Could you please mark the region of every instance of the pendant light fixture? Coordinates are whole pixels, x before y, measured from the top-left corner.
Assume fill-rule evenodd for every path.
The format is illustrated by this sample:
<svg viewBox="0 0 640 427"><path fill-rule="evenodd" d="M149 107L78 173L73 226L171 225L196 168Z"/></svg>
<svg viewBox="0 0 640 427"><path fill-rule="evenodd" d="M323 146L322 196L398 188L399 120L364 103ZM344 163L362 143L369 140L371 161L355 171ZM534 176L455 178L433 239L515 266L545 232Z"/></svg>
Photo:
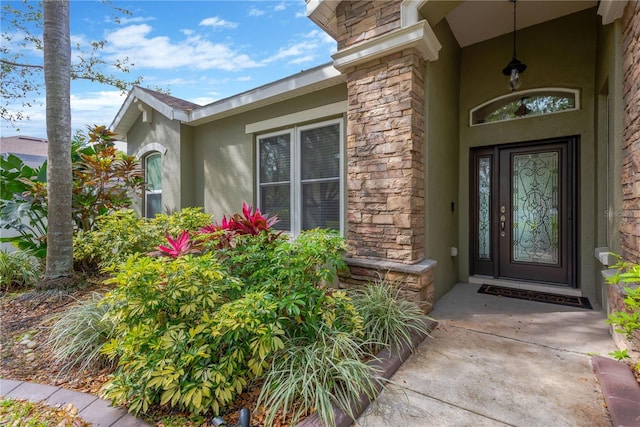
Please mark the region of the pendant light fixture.
<svg viewBox="0 0 640 427"><path fill-rule="evenodd" d="M520 74L524 72L527 66L519 60L516 55L516 6L517 0L507 0L513 3L513 54L512 59L502 71L502 72L508 79L509 86L512 92L520 87Z"/></svg>

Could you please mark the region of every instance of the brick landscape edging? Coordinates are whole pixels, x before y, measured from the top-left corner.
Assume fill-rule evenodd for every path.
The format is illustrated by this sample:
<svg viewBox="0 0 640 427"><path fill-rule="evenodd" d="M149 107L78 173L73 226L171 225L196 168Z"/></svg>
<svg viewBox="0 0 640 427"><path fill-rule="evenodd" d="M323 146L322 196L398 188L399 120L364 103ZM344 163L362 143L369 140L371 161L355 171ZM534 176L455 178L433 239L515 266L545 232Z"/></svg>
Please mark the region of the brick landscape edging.
<svg viewBox="0 0 640 427"><path fill-rule="evenodd" d="M382 391L384 384L410 356L415 348L427 337L427 334L421 333L414 331L411 335L411 346L404 346L400 348L393 347L389 349L384 349L377 354L377 358L367 364L379 372L379 380L376 385L376 397ZM372 401L367 395L361 394L358 399L353 401L351 405L352 410L356 418L365 410ZM355 420L334 405L336 427L348 427L352 425ZM316 413L299 422L296 427L325 427ZM433 319L425 323L426 328L429 332L433 331L439 323Z"/></svg>
<svg viewBox="0 0 640 427"><path fill-rule="evenodd" d="M598 378L605 401L614 427L625 427L640 426L640 385L628 366L621 362L601 356L592 356L592 364Z"/></svg>

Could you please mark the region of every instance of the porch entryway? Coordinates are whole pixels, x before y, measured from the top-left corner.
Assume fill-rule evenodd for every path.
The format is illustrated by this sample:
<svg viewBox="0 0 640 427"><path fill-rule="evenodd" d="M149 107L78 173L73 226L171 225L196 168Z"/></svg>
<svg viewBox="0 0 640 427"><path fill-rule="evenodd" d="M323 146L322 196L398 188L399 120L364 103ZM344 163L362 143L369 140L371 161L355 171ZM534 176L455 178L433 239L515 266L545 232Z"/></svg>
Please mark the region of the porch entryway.
<svg viewBox="0 0 640 427"><path fill-rule="evenodd" d="M576 288L577 223L577 166L576 162L577 136L526 142L475 148L471 150L471 222L470 227L471 269L472 274L502 279L514 279Z"/></svg>

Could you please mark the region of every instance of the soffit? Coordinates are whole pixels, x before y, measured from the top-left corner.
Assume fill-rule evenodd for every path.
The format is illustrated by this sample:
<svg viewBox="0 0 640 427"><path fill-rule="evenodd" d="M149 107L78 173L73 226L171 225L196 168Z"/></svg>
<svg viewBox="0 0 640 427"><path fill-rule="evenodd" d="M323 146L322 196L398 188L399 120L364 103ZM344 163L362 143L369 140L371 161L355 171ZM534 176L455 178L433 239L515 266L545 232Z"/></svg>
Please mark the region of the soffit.
<svg viewBox="0 0 640 427"><path fill-rule="evenodd" d="M464 47L505 34L511 33L513 28L513 2L506 0L470 0L463 2L451 2L447 0L430 0L423 5L423 16L442 14L442 10L449 4L452 9L446 15L446 19L460 46ZM517 29L524 28L584 10L596 6L598 2L578 0L560 1L517 0ZM437 23L429 21L432 26Z"/></svg>

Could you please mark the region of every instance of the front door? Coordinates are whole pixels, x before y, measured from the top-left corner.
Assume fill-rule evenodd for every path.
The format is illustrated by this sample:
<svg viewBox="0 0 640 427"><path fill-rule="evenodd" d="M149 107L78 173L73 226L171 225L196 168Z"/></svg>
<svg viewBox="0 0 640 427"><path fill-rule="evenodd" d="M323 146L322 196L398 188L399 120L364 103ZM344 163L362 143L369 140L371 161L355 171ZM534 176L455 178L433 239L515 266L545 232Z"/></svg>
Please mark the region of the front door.
<svg viewBox="0 0 640 427"><path fill-rule="evenodd" d="M513 144L474 149L471 156L472 176L471 204L473 211L471 222L472 274L569 286L575 286L576 222L575 216L576 174L575 155L576 137L527 143Z"/></svg>

